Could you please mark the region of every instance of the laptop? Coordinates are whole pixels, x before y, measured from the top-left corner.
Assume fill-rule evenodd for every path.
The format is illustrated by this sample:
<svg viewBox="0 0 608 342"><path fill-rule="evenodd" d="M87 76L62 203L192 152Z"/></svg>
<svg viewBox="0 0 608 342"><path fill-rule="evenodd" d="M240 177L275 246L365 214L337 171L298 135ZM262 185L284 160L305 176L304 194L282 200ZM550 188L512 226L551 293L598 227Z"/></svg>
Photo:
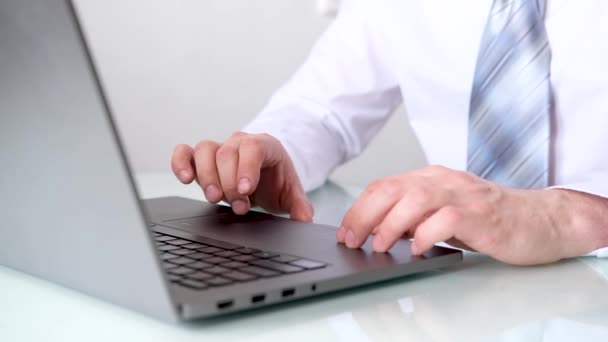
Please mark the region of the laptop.
<svg viewBox="0 0 608 342"><path fill-rule="evenodd" d="M78 20L78 4L60 0L3 0L0 4L0 214L0 264L163 320L176 321L211 317L293 301L451 265L462 261L461 251L436 246L423 256L411 256L409 240L399 241L390 253L373 253L369 243L359 250L351 250L335 242L335 227L297 222L263 213L252 212L244 216L235 216L229 207L176 197L140 200L121 141L84 35Z"/></svg>

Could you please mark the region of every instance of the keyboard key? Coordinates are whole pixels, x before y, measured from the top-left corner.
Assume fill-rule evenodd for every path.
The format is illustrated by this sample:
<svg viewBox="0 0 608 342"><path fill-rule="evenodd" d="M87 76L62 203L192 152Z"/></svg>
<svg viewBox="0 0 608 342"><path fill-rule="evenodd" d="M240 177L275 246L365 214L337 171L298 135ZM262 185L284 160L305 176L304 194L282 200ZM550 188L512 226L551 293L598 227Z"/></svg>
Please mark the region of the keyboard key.
<svg viewBox="0 0 608 342"><path fill-rule="evenodd" d="M160 241L157 241L155 242L156 246L161 246L165 245L165 243Z"/></svg>
<svg viewBox="0 0 608 342"><path fill-rule="evenodd" d="M189 258L198 259L204 259L214 257L212 254L210 254L199 252L195 252L197 253L189 254L188 256Z"/></svg>
<svg viewBox="0 0 608 342"><path fill-rule="evenodd" d="M167 270L178 267L178 265L168 262L164 262L163 265L163 267Z"/></svg>
<svg viewBox="0 0 608 342"><path fill-rule="evenodd" d="M310 270L315 269L322 268L326 266L326 264L320 262L304 259L299 259L299 260L291 262L290 263L290 264Z"/></svg>
<svg viewBox="0 0 608 342"><path fill-rule="evenodd" d="M272 258L271 260L276 262L283 263L289 263L291 262L299 259L300 258L288 255L280 255L280 256Z"/></svg>
<svg viewBox="0 0 608 342"><path fill-rule="evenodd" d="M210 279L205 280L205 281L208 285L215 286L222 286L230 284L234 281L227 279L219 277L215 277Z"/></svg>
<svg viewBox="0 0 608 342"><path fill-rule="evenodd" d="M176 240L176 238L171 236L163 235L161 236L155 237L155 240L158 241L163 241Z"/></svg>
<svg viewBox="0 0 608 342"><path fill-rule="evenodd" d="M231 258L232 260L242 262L248 262L253 260L257 260L259 259L251 255L239 255L241 256L236 256Z"/></svg>
<svg viewBox="0 0 608 342"><path fill-rule="evenodd" d="M206 247L208 246L198 243L188 243L190 244L186 244L182 245L182 247L192 249L196 249Z"/></svg>
<svg viewBox="0 0 608 342"><path fill-rule="evenodd" d="M170 251L171 254L179 255L182 256L191 254L196 253L195 251L187 249L182 249L184 248Z"/></svg>
<svg viewBox="0 0 608 342"><path fill-rule="evenodd" d="M216 247L206 247L198 249L199 252L207 253L211 254L223 251L224 250Z"/></svg>
<svg viewBox="0 0 608 342"><path fill-rule="evenodd" d="M212 246L218 247L225 250L235 250L243 247L241 246L232 244L224 241L220 241L204 237L198 236L197 239L199 242Z"/></svg>
<svg viewBox="0 0 608 342"><path fill-rule="evenodd" d="M257 277L257 276L250 274L244 273L237 271L233 271L226 273L222 274L223 277L237 281L243 282L246 281L250 281L258 278Z"/></svg>
<svg viewBox="0 0 608 342"><path fill-rule="evenodd" d="M161 255L161 259L164 260L168 260L178 258L178 256L173 254L168 253L164 253L162 254Z"/></svg>
<svg viewBox="0 0 608 342"><path fill-rule="evenodd" d="M179 267L169 270L168 272L175 275L184 275L188 274L196 272L195 271L195 270L185 267Z"/></svg>
<svg viewBox="0 0 608 342"><path fill-rule="evenodd" d="M213 266L215 267L205 269L206 274L207 273L214 274L220 274L229 272L232 270L223 267L217 266Z"/></svg>
<svg viewBox="0 0 608 342"><path fill-rule="evenodd" d="M197 273L187 274L186 276L187 278L197 280L206 280L214 277L216 276L208 274L201 272L195 272Z"/></svg>
<svg viewBox="0 0 608 342"><path fill-rule="evenodd" d="M267 259L272 258L278 256L279 256L279 254L271 252L259 252L252 255L254 256L263 259Z"/></svg>
<svg viewBox="0 0 608 342"><path fill-rule="evenodd" d="M259 252L260 252L260 250L252 248L242 247L244 248L236 249L235 251L242 254L253 254Z"/></svg>
<svg viewBox="0 0 608 342"><path fill-rule="evenodd" d="M253 274L262 277L271 277L280 275L281 273L267 269L259 267L253 266L246 266L248 267L241 268L240 271L241 271Z"/></svg>
<svg viewBox="0 0 608 342"><path fill-rule="evenodd" d="M169 281L173 282L177 282L183 279L182 276L173 274L169 274L168 277Z"/></svg>
<svg viewBox="0 0 608 342"><path fill-rule="evenodd" d="M196 262L196 260L185 257L178 257L178 258L167 260L173 264L182 265L188 264Z"/></svg>
<svg viewBox="0 0 608 342"><path fill-rule="evenodd" d="M231 261L230 260L226 258L218 257L211 257L213 258L204 259L205 262L215 264L219 264L227 262Z"/></svg>
<svg viewBox="0 0 608 342"><path fill-rule="evenodd" d="M168 244L164 244L161 246L157 246L158 250L163 251L169 251L179 249L180 247Z"/></svg>
<svg viewBox="0 0 608 342"><path fill-rule="evenodd" d="M188 267L193 268L198 270L201 269L210 268L214 266L215 265L204 262L200 261L196 261L196 262L189 264L188 263Z"/></svg>
<svg viewBox="0 0 608 342"><path fill-rule="evenodd" d="M172 240L166 241L166 243L174 245L179 246L192 243L191 242L191 241L179 239L174 239L176 240Z"/></svg>
<svg viewBox="0 0 608 342"><path fill-rule="evenodd" d="M216 256L228 258L235 256L237 256L241 255L241 254L234 251L223 251L221 252L215 253Z"/></svg>
<svg viewBox="0 0 608 342"><path fill-rule="evenodd" d="M182 285L199 290L201 289L205 289L209 287L210 286L205 283L197 280L190 279L186 279L179 282Z"/></svg>
<svg viewBox="0 0 608 342"><path fill-rule="evenodd" d="M292 273L299 272L303 270L303 268L298 267L285 264L278 263L268 260L258 260L254 261L249 262L254 265L270 269L284 273Z"/></svg>
<svg viewBox="0 0 608 342"><path fill-rule="evenodd" d="M157 233L153 233L153 237L158 237L162 236L161 234ZM155 226L155 224L150 224L152 225L148 225L151 227Z"/></svg>
<svg viewBox="0 0 608 342"><path fill-rule="evenodd" d="M220 264L220 266L229 268L236 269L248 266L248 264L241 262L235 261L231 261L229 262Z"/></svg>

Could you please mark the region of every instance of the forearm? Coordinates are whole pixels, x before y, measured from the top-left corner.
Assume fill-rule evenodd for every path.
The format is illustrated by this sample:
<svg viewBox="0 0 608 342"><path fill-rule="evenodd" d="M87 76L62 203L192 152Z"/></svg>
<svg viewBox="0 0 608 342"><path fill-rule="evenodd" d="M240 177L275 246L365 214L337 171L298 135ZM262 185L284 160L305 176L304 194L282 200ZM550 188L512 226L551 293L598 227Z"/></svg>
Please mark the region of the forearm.
<svg viewBox="0 0 608 342"><path fill-rule="evenodd" d="M567 258L580 256L601 248L608 247L608 199L603 197L573 190L561 189L548 189L547 194L550 199L550 214L551 221L559 237L560 253L561 258Z"/></svg>

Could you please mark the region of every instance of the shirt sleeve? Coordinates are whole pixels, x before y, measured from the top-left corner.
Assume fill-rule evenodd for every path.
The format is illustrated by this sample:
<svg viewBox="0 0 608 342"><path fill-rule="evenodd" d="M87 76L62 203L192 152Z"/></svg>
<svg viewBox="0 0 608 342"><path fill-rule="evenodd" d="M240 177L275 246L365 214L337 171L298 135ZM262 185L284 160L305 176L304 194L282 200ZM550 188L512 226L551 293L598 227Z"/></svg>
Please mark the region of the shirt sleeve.
<svg viewBox="0 0 608 342"><path fill-rule="evenodd" d="M393 111L402 100L397 80L389 70L386 54L382 54L381 42L368 25L373 15L366 6L367 0L344 0L337 18L316 43L308 58L291 79L274 94L265 108L243 131L251 133L268 133L281 141L291 158L305 190L309 191L323 184L336 167L360 154L386 122Z"/></svg>

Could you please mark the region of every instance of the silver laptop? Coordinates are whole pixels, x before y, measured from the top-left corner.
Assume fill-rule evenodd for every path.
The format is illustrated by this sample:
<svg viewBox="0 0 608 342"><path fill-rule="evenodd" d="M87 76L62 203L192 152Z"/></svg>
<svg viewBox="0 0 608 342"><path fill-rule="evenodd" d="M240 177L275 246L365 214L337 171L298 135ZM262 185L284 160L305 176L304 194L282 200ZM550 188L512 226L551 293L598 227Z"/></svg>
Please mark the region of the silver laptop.
<svg viewBox="0 0 608 342"><path fill-rule="evenodd" d="M0 4L0 207L0 264L28 273L145 314L171 321L208 317L297 300L455 264L463 259L460 251L436 247L422 257L410 256L410 241L401 241L387 254L373 253L368 243L361 250L350 250L335 242L335 229L326 226L300 223L262 213L237 216L227 207L179 198L140 200L123 149L81 28L77 20L78 6L62 0L3 0Z"/></svg>

